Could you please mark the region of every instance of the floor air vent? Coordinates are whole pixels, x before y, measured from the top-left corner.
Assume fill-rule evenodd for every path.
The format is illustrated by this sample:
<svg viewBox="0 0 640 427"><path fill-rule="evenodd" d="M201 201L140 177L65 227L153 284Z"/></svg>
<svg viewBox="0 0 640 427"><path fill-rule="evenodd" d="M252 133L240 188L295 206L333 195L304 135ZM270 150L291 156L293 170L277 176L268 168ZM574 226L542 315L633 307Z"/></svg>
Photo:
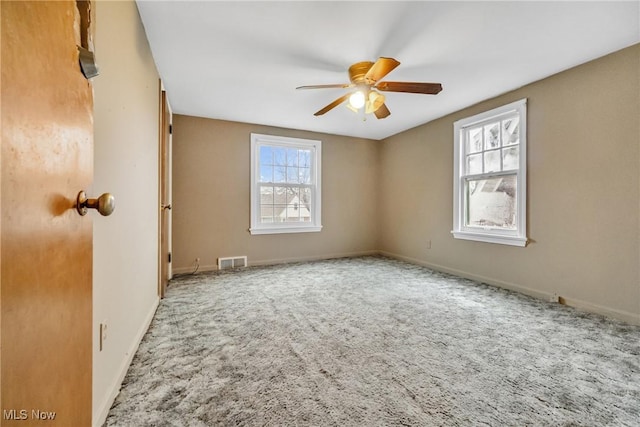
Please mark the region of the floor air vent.
<svg viewBox="0 0 640 427"><path fill-rule="evenodd" d="M247 256L238 256L236 257L230 257L218 258L218 270L222 270L235 268L246 267L247 265Z"/></svg>

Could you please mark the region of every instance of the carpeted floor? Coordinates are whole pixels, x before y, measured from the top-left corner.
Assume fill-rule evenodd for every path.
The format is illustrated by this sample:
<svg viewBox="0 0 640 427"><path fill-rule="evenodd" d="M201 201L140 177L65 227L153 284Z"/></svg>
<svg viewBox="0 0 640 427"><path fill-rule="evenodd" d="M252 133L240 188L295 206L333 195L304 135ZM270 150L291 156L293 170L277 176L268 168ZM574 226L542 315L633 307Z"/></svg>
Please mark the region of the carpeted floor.
<svg viewBox="0 0 640 427"><path fill-rule="evenodd" d="M640 426L640 328L387 258L366 257L243 269L229 272L195 274L174 279L137 353L106 421L107 426L602 426Z"/></svg>

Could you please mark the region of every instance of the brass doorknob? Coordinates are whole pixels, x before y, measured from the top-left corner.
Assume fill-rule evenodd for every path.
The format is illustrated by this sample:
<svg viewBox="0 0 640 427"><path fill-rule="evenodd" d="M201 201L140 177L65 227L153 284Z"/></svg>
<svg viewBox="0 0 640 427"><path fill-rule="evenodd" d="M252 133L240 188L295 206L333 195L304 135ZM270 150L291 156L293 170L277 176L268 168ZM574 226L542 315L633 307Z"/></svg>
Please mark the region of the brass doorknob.
<svg viewBox="0 0 640 427"><path fill-rule="evenodd" d="M84 191L78 192L76 208L79 214L83 217L87 213L89 208L93 209L97 209L102 216L108 216L115 210L115 199L113 195L109 193L105 193L96 199L88 199Z"/></svg>

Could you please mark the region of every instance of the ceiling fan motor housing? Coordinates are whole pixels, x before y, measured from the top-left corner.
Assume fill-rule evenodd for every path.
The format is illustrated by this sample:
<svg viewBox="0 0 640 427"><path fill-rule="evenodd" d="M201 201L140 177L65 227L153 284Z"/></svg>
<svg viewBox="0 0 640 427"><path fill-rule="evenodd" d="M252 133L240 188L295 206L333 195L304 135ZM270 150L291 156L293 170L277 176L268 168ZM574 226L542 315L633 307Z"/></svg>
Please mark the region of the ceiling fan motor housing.
<svg viewBox="0 0 640 427"><path fill-rule="evenodd" d="M369 70L375 63L368 61L366 61L356 63L349 67L349 73L350 81L355 84L366 84L364 77Z"/></svg>

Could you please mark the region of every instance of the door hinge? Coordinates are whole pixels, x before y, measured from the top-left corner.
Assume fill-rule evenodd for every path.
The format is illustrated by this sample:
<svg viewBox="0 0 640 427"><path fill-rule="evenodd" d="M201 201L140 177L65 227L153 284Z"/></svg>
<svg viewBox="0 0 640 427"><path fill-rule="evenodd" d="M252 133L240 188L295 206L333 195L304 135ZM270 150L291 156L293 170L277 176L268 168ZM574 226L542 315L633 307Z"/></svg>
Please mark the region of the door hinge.
<svg viewBox="0 0 640 427"><path fill-rule="evenodd" d="M168 254L168 263L171 263L172 261L172 255L170 251Z"/></svg>
<svg viewBox="0 0 640 427"><path fill-rule="evenodd" d="M169 134L172 134L172 124L169 124Z"/></svg>

